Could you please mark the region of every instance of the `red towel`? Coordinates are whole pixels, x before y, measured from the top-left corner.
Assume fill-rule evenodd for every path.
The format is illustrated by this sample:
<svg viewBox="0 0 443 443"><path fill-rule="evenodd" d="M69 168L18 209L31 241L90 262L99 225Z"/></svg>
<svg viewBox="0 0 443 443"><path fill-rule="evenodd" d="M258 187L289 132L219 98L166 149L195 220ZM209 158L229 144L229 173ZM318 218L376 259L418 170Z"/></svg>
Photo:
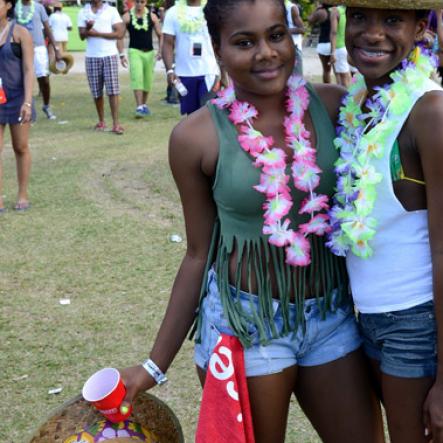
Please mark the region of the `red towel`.
<svg viewBox="0 0 443 443"><path fill-rule="evenodd" d="M252 420L244 364L243 348L238 338L222 334L214 350L209 362L200 410L195 442L200 443L254 443Z"/></svg>

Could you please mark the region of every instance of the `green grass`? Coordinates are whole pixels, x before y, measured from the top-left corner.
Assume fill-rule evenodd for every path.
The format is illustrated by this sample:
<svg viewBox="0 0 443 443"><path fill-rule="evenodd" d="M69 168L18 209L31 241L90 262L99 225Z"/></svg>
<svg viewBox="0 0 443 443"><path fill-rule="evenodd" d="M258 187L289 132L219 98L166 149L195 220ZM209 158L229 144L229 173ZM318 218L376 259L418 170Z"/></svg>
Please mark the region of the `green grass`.
<svg viewBox="0 0 443 443"><path fill-rule="evenodd" d="M157 78L150 102L153 116L141 122L131 118L134 106L127 75L122 77L122 122L127 132L123 136L92 132L96 117L84 75L52 76L53 107L59 119L54 122L45 120L41 112L31 134L33 166L30 188L32 209L23 215L10 210L0 218L0 380L2 428L0 442L26 443L26 436L57 406L78 393L87 377L99 368L106 366L121 367L138 363L147 356L164 311L174 276L184 251L184 243L170 243L169 236L174 233L185 236L179 199L167 163L167 141L169 133L178 120L178 109L162 105L159 100L164 94L164 78ZM168 373L170 383L152 391L171 406L182 423L187 442L192 442L198 413L200 391L193 363L192 343L187 341ZM294 402L289 421L287 443L319 442L318 438ZM5 202L9 209L14 204L16 185L13 153L7 136L4 154ZM49 388L63 386L60 395L48 395ZM70 298L71 305L59 305L59 298Z"/></svg>
<svg viewBox="0 0 443 443"><path fill-rule="evenodd" d="M81 40L78 34L77 20L78 14L81 8L74 6L64 6L63 10L71 19L73 25L73 29L69 32L68 51L84 51L86 48L86 42Z"/></svg>

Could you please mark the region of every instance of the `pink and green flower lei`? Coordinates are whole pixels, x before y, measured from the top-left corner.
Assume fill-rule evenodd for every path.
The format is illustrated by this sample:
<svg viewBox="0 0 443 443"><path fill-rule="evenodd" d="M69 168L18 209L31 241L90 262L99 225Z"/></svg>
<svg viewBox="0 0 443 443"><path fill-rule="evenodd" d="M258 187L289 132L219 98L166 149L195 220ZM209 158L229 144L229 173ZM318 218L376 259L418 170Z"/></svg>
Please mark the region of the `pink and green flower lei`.
<svg viewBox="0 0 443 443"><path fill-rule="evenodd" d="M392 82L376 89L376 94L364 103L368 92L362 74L356 75L340 111L338 136L333 143L340 152L340 158L336 161L337 191L334 197L334 204L329 214L332 227L327 244L335 255L344 256L350 250L357 256L368 259L373 253L370 242L376 233L377 221L372 215L377 196L377 186L383 178L373 165L373 160L383 158L388 136L397 128L399 116L408 110L417 98L417 94L425 78L429 78L436 65L432 55L420 47L416 47L408 58L402 62L402 67L390 74ZM368 111L363 113L363 103Z"/></svg>
<svg viewBox="0 0 443 443"><path fill-rule="evenodd" d="M264 216L263 234L268 236L269 243L277 247L285 247L286 261L291 266L308 266L311 262L310 243L307 237L312 234L322 236L329 231L328 196L314 193L320 182L321 170L316 163L316 150L311 145L309 132L303 122L304 115L309 105L309 94L306 88L306 83L301 77L291 76L288 81L288 85L286 107L289 115L284 118L284 125L286 142L292 151L292 164L291 168L292 182L295 188L307 194L300 207L298 213L311 215L309 221L291 229L291 221L287 216L293 205L290 188L290 177L286 174L287 164L287 155L283 149L274 146L273 137L267 137L253 127L253 120L258 117L258 111L254 106L246 102L241 102L236 99L234 88L231 86L222 90L213 102L218 108L229 110L229 118L239 129L238 141L240 145L254 160L253 165L261 170L260 183L253 188L267 197L263 206Z"/></svg>

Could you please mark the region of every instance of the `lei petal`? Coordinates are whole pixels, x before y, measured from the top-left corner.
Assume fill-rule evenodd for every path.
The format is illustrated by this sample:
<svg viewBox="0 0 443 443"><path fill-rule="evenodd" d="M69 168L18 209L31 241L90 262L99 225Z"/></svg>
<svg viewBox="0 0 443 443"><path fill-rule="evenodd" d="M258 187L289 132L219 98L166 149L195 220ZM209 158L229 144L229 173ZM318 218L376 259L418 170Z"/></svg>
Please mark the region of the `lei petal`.
<svg viewBox="0 0 443 443"><path fill-rule="evenodd" d="M288 139L288 144L293 150L293 160L298 163L300 162L315 163L316 150L312 148L310 143L309 143L304 140L300 140L293 138Z"/></svg>
<svg viewBox="0 0 443 443"><path fill-rule="evenodd" d="M235 101L230 107L231 111L230 112L229 119L235 124L241 124L246 122L251 119L258 117L258 112L255 107L246 102Z"/></svg>
<svg viewBox="0 0 443 443"><path fill-rule="evenodd" d="M300 207L299 214L313 214L314 212L318 212L324 210L329 211L328 197L325 195L318 195L312 192L312 195L303 200Z"/></svg>
<svg viewBox="0 0 443 443"><path fill-rule="evenodd" d="M352 101L345 107L340 113L340 120L342 120L346 122L347 126L353 127L357 127L360 126L360 121L357 116L358 114L361 110L359 104Z"/></svg>
<svg viewBox="0 0 443 443"><path fill-rule="evenodd" d="M351 220L342 223L342 229L353 243L355 243L362 240L366 241L371 239L375 234L375 228L377 223L374 218L354 216Z"/></svg>
<svg viewBox="0 0 443 443"><path fill-rule="evenodd" d="M262 173L260 177L260 184L255 186L254 185L254 189L268 197L275 197L280 194L285 195L289 195L290 191L288 186L289 178L286 174L282 173L280 169L273 169L268 171L266 173Z"/></svg>
<svg viewBox="0 0 443 443"><path fill-rule="evenodd" d="M369 215L372 211L376 200L377 194L375 187L371 186L371 187L360 188L358 195L354 202L355 207L356 209L356 213L361 216L365 216Z"/></svg>
<svg viewBox="0 0 443 443"><path fill-rule="evenodd" d="M359 148L360 154L364 160L368 157L373 156L380 159L383 154L384 150L384 146L375 140L367 138L362 138L360 141Z"/></svg>
<svg viewBox="0 0 443 443"><path fill-rule="evenodd" d="M308 240L301 234L295 233L292 240L291 245L286 248L286 263L293 266L307 266L310 262L310 244Z"/></svg>
<svg viewBox="0 0 443 443"><path fill-rule="evenodd" d="M269 243L275 246L279 247L283 247L290 244L294 236L294 231L289 228L290 221L287 218L284 223L281 225L278 223L271 225L263 225L263 235L269 235L269 240L268 238Z"/></svg>
<svg viewBox="0 0 443 443"><path fill-rule="evenodd" d="M293 90L299 92L300 88L304 88L306 84L306 80L301 76L295 75L291 75L288 80L287 84L288 88Z"/></svg>
<svg viewBox="0 0 443 443"><path fill-rule="evenodd" d="M302 121L298 118L292 117L284 117L284 126L286 133L290 135L287 137L287 141L295 139L306 139L310 137L310 133L305 127Z"/></svg>
<svg viewBox="0 0 443 443"><path fill-rule="evenodd" d="M211 100L211 104L212 103L216 106L221 109L224 109L230 106L235 100L235 93L234 88L233 86L229 86L227 87L222 89L218 92L217 97Z"/></svg>
<svg viewBox="0 0 443 443"><path fill-rule="evenodd" d="M362 240L355 242L352 246L352 252L356 255L362 258L368 258L373 255L373 251L369 245L367 241Z"/></svg>
<svg viewBox="0 0 443 443"><path fill-rule="evenodd" d="M263 153L259 155L254 163L255 166L258 167L262 166L268 169L276 168L281 169L284 171L286 166L286 155L283 150L278 148L274 148Z"/></svg>
<svg viewBox="0 0 443 443"><path fill-rule="evenodd" d="M316 165L311 163L300 161L295 161L292 166L292 170L294 182L295 187L300 190L306 192L310 191L314 189L318 186L320 182L320 178L319 174L323 171Z"/></svg>
<svg viewBox="0 0 443 443"><path fill-rule="evenodd" d="M376 172L376 170L374 166L368 164L363 166L356 164L353 169L355 173L359 178L358 183L359 186L363 187L367 185L373 185L377 184L381 182L383 177L380 173Z"/></svg>
<svg viewBox="0 0 443 443"><path fill-rule="evenodd" d="M288 198L283 195L279 195L269 199L264 205L265 213L264 212L265 225L272 225L279 221L288 214L292 206L292 201Z"/></svg>
<svg viewBox="0 0 443 443"><path fill-rule="evenodd" d="M305 235L314 234L321 236L331 231L331 227L329 223L329 219L328 215L324 214L319 214L314 217L307 223L303 224L299 226L300 232Z"/></svg>
<svg viewBox="0 0 443 443"><path fill-rule="evenodd" d="M328 234L329 241L326 242L326 246L330 249L333 254L338 256L345 257L347 252L349 251L350 244L348 239L346 235L342 233L338 230L334 230Z"/></svg>
<svg viewBox="0 0 443 443"><path fill-rule="evenodd" d="M245 151L250 153L255 158L265 150L270 148L273 143L273 137L264 137L261 132L247 126L241 126L240 131L241 129L242 134L237 137L242 146Z"/></svg>
<svg viewBox="0 0 443 443"><path fill-rule="evenodd" d="M308 108L309 102L309 96L308 91L304 88L299 89L296 97L292 97L287 100L287 107L288 111L292 114L300 114L304 112Z"/></svg>

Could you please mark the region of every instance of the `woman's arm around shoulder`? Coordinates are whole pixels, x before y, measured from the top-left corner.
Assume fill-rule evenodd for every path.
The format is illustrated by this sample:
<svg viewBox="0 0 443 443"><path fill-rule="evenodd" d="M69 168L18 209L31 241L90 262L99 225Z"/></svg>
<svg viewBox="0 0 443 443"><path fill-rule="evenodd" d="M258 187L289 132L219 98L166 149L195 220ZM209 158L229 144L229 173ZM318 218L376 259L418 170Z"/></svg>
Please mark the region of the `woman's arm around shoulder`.
<svg viewBox="0 0 443 443"><path fill-rule="evenodd" d="M433 282L434 302L437 327L437 353L438 359L437 378L427 397L424 407L424 418L426 427L431 431L434 442L443 443L443 232L442 228L443 224L443 115L443 91L433 91L426 94L416 105L410 119L409 125L420 155L426 187L429 235L433 273Z"/></svg>
<svg viewBox="0 0 443 443"><path fill-rule="evenodd" d="M188 117L178 124L171 134L169 146L169 160L173 176L179 191L184 214L187 243L186 252L175 279L168 305L155 341L149 356L163 372L166 372L186 337L195 318L205 268L216 215L216 211L212 196L212 173L215 169L218 144L214 126L208 111L205 107ZM127 388L126 403L130 403L139 391L151 388L155 383L142 366L138 365L121 371Z"/></svg>
<svg viewBox="0 0 443 443"><path fill-rule="evenodd" d="M317 83L312 85L313 86L327 110L333 124L335 127L337 124L340 107L343 105L342 104L343 99L347 92L345 88L339 85L333 84L327 84Z"/></svg>

